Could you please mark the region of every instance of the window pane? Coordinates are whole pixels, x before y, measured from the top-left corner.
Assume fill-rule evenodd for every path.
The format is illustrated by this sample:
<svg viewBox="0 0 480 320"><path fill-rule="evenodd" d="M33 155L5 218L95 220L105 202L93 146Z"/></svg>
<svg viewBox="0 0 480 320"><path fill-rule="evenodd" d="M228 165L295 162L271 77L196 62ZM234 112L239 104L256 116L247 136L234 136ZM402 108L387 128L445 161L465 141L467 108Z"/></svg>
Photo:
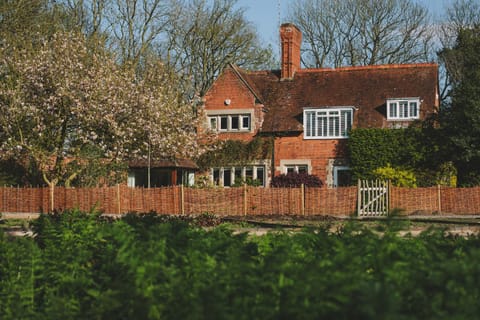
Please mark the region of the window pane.
<svg viewBox="0 0 480 320"><path fill-rule="evenodd" d="M336 137L340 136L339 131L339 112L337 111L332 111L331 113L330 111L330 116L328 124L329 127L328 136L332 137Z"/></svg>
<svg viewBox="0 0 480 320"><path fill-rule="evenodd" d="M232 185L231 176L231 170L229 167L228 169L224 169L223 176L223 185L227 187Z"/></svg>
<svg viewBox="0 0 480 320"><path fill-rule="evenodd" d="M220 119L220 129L223 130L227 130L228 128L228 117L226 116L222 116Z"/></svg>
<svg viewBox="0 0 480 320"><path fill-rule="evenodd" d="M322 113L319 113L317 133L318 136L325 137L328 135L328 117L327 117L325 112L320 112Z"/></svg>
<svg viewBox="0 0 480 320"><path fill-rule="evenodd" d="M214 185L220 185L220 169L216 168L214 169L213 170L213 177Z"/></svg>
<svg viewBox="0 0 480 320"><path fill-rule="evenodd" d="M238 130L239 128L239 116L231 116L231 129L234 130Z"/></svg>
<svg viewBox="0 0 480 320"><path fill-rule="evenodd" d="M252 179L253 181L253 167L246 167L245 172L245 178L248 179Z"/></svg>
<svg viewBox="0 0 480 320"><path fill-rule="evenodd" d="M416 118L418 117L418 113L417 102L410 102L410 117L412 118Z"/></svg>
<svg viewBox="0 0 480 320"><path fill-rule="evenodd" d="M336 169L336 180L334 183L336 187L341 187L348 186L352 185L352 175L350 170L348 169Z"/></svg>
<svg viewBox="0 0 480 320"><path fill-rule="evenodd" d="M290 173L295 172L295 167L293 166L287 166L286 169L287 173Z"/></svg>
<svg viewBox="0 0 480 320"><path fill-rule="evenodd" d="M250 129L250 116L246 115L242 116L242 129Z"/></svg>
<svg viewBox="0 0 480 320"><path fill-rule="evenodd" d="M306 136L309 137L315 136L315 116L314 118L315 112L309 111L310 112L305 112L306 122L305 128L306 132Z"/></svg>
<svg viewBox="0 0 480 320"><path fill-rule="evenodd" d="M256 178L260 183L261 186L264 186L265 176L265 171L263 167L256 167Z"/></svg>
<svg viewBox="0 0 480 320"><path fill-rule="evenodd" d="M397 103L395 102L390 102L389 105L389 117L392 118L396 118L398 116L397 113Z"/></svg>
<svg viewBox="0 0 480 320"><path fill-rule="evenodd" d="M217 130L217 118L215 117L211 117L209 118L210 122L210 128L213 130Z"/></svg>
<svg viewBox="0 0 480 320"><path fill-rule="evenodd" d="M350 131L352 127L353 117L353 111L351 110L347 111L346 112L346 118L347 124L346 122L345 134L343 135L347 136Z"/></svg>
<svg viewBox="0 0 480 320"><path fill-rule="evenodd" d="M242 177L242 168L236 167L238 168L232 168L233 171L234 169L234 179L233 183L235 184L239 184L243 182L245 180Z"/></svg>
<svg viewBox="0 0 480 320"><path fill-rule="evenodd" d="M306 165L300 165L296 168L298 169L298 173L308 173L308 166Z"/></svg>
<svg viewBox="0 0 480 320"><path fill-rule="evenodd" d="M406 101L402 101L400 102L399 103L400 109L400 113L399 117L402 118L408 118L408 102Z"/></svg>
<svg viewBox="0 0 480 320"><path fill-rule="evenodd" d="M353 111L347 110L343 110L342 112L341 110L340 125L340 135L345 137L348 136L348 133L351 128L352 116L351 118L352 112Z"/></svg>

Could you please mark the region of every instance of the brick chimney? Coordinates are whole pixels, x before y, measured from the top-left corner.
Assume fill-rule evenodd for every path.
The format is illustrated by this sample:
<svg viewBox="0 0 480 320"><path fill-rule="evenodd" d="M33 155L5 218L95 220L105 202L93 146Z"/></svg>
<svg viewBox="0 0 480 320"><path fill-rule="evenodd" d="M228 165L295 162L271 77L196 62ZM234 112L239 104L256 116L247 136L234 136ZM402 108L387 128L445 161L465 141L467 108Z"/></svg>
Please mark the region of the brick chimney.
<svg viewBox="0 0 480 320"><path fill-rule="evenodd" d="M295 73L300 67L300 51L302 39L302 35L300 30L294 25L290 23L286 23L281 25L280 29L281 47L282 48L281 53L281 79L292 79Z"/></svg>

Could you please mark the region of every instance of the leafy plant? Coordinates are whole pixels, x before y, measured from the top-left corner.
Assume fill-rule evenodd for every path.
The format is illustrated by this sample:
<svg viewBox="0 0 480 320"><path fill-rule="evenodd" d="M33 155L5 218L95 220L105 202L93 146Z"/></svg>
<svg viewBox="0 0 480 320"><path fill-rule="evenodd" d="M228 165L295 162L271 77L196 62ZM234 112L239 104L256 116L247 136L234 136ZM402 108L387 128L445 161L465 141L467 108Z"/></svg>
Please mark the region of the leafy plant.
<svg viewBox="0 0 480 320"><path fill-rule="evenodd" d="M253 160L260 160L268 158L271 151L271 140L264 138L258 138L258 137L248 142L237 140L226 140L221 147L215 150L207 152L198 158L197 163L201 169L205 169L213 167L232 166L233 164L244 165L250 164Z"/></svg>
<svg viewBox="0 0 480 320"><path fill-rule="evenodd" d="M376 178L383 180L390 180L393 185L400 187L417 187L416 182L416 178L414 172L411 170L402 169L398 168L394 168L389 165L388 166L375 169L373 173Z"/></svg>
<svg viewBox="0 0 480 320"><path fill-rule="evenodd" d="M441 140L439 140L439 130L434 128L435 124L430 118L422 128L413 125L404 129L379 129L375 128L363 129L355 129L351 131L348 141L348 150L351 163L350 165L355 179L375 179L377 175L375 173L376 169L390 166L394 168L402 168L415 174L416 181L415 184L422 186L427 186L436 185L435 177L445 159L440 153Z"/></svg>
<svg viewBox="0 0 480 320"><path fill-rule="evenodd" d="M310 187L320 187L324 184L317 176L304 173L289 172L289 173L280 175L273 178L272 177L271 184L272 187L299 187L302 185Z"/></svg>
<svg viewBox="0 0 480 320"><path fill-rule="evenodd" d="M480 236L458 237L450 236L440 229L431 229L417 236L398 234L405 226L395 218L387 219L380 231L375 231L355 222L349 222L332 232L328 225L294 232L277 230L261 236L236 233L224 227L204 228L217 218L209 213L196 217L183 217L164 216L153 213L129 214L120 219L104 219L94 212L89 213L74 210L43 215L34 223L35 237L9 239L0 229L0 319L82 319L86 318L109 319L254 319L258 318L353 319L433 319L446 318L475 319L480 311L478 303L480 271L478 267Z"/></svg>

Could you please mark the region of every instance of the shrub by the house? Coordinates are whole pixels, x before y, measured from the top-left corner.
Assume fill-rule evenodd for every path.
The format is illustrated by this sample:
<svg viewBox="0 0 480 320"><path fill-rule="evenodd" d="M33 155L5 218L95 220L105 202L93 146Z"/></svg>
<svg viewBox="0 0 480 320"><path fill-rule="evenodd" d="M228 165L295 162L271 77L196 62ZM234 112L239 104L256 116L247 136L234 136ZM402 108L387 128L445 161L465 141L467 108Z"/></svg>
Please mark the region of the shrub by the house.
<svg viewBox="0 0 480 320"><path fill-rule="evenodd" d="M316 176L305 173L301 173L291 172L286 174L282 174L273 178L271 182L271 187L299 187L302 185L310 187L321 187L324 183Z"/></svg>

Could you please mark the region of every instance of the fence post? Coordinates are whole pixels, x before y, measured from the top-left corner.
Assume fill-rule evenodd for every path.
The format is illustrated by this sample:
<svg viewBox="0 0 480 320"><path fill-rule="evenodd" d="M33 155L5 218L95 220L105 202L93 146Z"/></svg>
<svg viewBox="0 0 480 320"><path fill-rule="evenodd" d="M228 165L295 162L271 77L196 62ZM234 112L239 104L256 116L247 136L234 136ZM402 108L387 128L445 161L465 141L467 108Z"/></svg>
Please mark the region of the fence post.
<svg viewBox="0 0 480 320"><path fill-rule="evenodd" d="M117 183L117 212L120 216L121 213L121 203L120 188L120 184Z"/></svg>
<svg viewBox="0 0 480 320"><path fill-rule="evenodd" d="M181 200L180 198L181 204L180 203L181 207L181 214L184 215L185 213L185 205L184 201L185 203L184 194L184 187L182 183L180 187L181 195Z"/></svg>
<svg viewBox="0 0 480 320"><path fill-rule="evenodd" d="M243 193L243 200L244 200L243 202L244 216L247 216L247 186L248 185L244 184Z"/></svg>
<svg viewBox="0 0 480 320"><path fill-rule="evenodd" d="M441 185L439 185L441 184L437 185L437 189L438 203L438 212L440 215L442 210L441 197Z"/></svg>
<svg viewBox="0 0 480 320"><path fill-rule="evenodd" d="M55 211L54 210L54 204L55 206L54 197L54 188L55 188L53 184L51 184L50 189L50 196L51 212Z"/></svg>
<svg viewBox="0 0 480 320"><path fill-rule="evenodd" d="M302 182L301 187L301 214L304 215L305 215L305 186Z"/></svg>
<svg viewBox="0 0 480 320"><path fill-rule="evenodd" d="M20 199L18 198L20 198L19 185L17 184L16 198L16 207L15 212L21 212L21 210L19 210L20 205L19 204Z"/></svg>

